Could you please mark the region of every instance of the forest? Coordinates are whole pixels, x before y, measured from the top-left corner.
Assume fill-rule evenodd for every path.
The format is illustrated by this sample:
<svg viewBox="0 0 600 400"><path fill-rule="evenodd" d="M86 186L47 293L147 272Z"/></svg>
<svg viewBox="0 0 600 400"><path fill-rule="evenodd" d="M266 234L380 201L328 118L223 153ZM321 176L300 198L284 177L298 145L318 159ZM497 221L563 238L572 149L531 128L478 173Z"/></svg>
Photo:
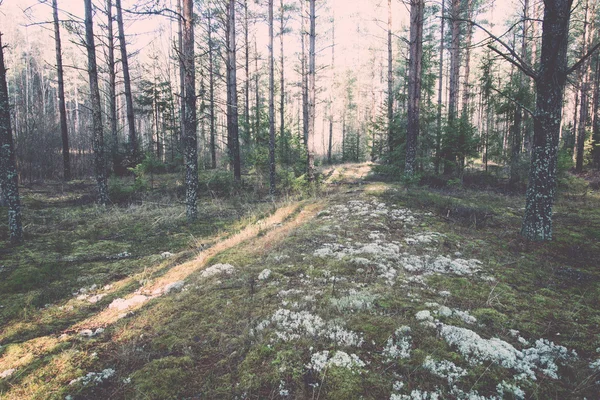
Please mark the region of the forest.
<svg viewBox="0 0 600 400"><path fill-rule="evenodd" d="M0 399L379 399L402 400L473 399L600 399L600 0L0 0Z"/></svg>

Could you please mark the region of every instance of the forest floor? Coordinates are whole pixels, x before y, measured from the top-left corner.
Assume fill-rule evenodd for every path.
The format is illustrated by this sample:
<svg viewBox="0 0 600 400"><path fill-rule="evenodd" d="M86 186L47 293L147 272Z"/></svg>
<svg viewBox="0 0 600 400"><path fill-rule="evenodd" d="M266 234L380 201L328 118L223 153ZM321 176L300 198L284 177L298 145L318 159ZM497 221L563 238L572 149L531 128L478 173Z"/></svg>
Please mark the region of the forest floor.
<svg viewBox="0 0 600 400"><path fill-rule="evenodd" d="M599 399L600 385L600 194L579 178L565 179L555 208L555 239L550 243L527 243L518 234L525 196L488 190L408 188L398 184L377 181L366 164L341 165L324 172L325 186L317 196L274 203L247 196L202 198L199 223L186 225L182 206L167 198L149 198L133 205L98 208L85 199L90 188L81 182L64 187L41 186L24 189L26 244L0 250L0 399L120 399L273 399Z"/></svg>

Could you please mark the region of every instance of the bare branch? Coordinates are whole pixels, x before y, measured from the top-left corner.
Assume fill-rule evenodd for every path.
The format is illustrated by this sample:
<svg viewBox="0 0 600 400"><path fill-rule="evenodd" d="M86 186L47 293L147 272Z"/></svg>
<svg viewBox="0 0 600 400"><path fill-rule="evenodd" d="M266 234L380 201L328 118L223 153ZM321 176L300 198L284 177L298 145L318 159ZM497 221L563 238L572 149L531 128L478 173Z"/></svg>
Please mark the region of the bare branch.
<svg viewBox="0 0 600 400"><path fill-rule="evenodd" d="M512 58L508 55L502 52L490 44L488 47L509 62L518 68L524 73L534 79L534 80L538 78L538 75L532 70L526 68L514 59Z"/></svg>
<svg viewBox="0 0 600 400"><path fill-rule="evenodd" d="M506 54L499 51L492 46L489 47L524 72L528 76L536 80L538 79L538 75L529 64L522 59L511 46L510 46L501 39L490 32L484 27L478 23L468 19L454 18L446 17L446 19L459 21L461 22L465 22L477 27L483 31L492 39L498 43L508 51L511 57Z"/></svg>
<svg viewBox="0 0 600 400"><path fill-rule="evenodd" d="M570 74L582 66L585 61L597 51L600 47L600 41L595 45L584 55L574 64L569 68L567 69L566 74L568 75Z"/></svg>

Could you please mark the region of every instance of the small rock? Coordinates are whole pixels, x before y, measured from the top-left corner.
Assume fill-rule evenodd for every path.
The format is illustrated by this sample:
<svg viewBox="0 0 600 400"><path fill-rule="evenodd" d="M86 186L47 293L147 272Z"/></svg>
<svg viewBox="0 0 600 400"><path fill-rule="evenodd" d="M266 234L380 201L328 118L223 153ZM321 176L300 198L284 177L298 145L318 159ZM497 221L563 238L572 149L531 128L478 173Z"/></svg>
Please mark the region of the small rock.
<svg viewBox="0 0 600 400"><path fill-rule="evenodd" d="M169 293L173 291L179 291L184 287L185 283L185 282L181 280L182 281L171 282L173 283L167 284L164 288L164 293Z"/></svg>

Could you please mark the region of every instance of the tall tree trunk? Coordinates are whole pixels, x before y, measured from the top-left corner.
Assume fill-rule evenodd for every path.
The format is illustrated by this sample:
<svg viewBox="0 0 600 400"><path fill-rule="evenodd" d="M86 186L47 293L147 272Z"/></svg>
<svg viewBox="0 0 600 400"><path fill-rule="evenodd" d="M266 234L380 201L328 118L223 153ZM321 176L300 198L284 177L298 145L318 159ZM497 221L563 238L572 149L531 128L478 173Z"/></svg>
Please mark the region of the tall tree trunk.
<svg viewBox="0 0 600 400"><path fill-rule="evenodd" d="M188 222L192 222L197 219L198 171L197 142L197 122L196 107L195 74L194 37L193 14L193 0L183 0L183 56L185 72L185 136L183 139L184 159L186 174L185 178L186 186L186 214Z"/></svg>
<svg viewBox="0 0 600 400"><path fill-rule="evenodd" d="M249 45L250 47L249 38L249 25L248 4L248 0L244 0L244 34L245 56L245 88L244 109L245 127L244 127L246 138L246 144L251 143L250 124L250 71L249 66L250 60Z"/></svg>
<svg viewBox="0 0 600 400"><path fill-rule="evenodd" d="M210 142L211 166L212 170L217 168L216 153L216 137L215 114L215 80L214 59L214 55L212 33L212 9L209 8L207 13L208 27L208 44L209 66L209 91L210 103L209 107L210 121Z"/></svg>
<svg viewBox="0 0 600 400"><path fill-rule="evenodd" d="M444 30L446 22L445 21L445 0L442 0L441 11L440 28L441 34L439 55L438 86L437 113L436 137L435 142L436 150L434 164L435 170L438 175L440 172L441 146L442 130L442 110L443 88L443 79L444 57Z"/></svg>
<svg viewBox="0 0 600 400"><path fill-rule="evenodd" d="M104 147L102 117L101 103L98 82L98 78L94 35L93 31L92 8L91 0L84 0L85 10L85 17L86 43L88 59L88 71L91 101L92 119L92 140L94 155L94 165L98 195L97 199L99 204L103 205L107 205L109 201L107 184Z"/></svg>
<svg viewBox="0 0 600 400"><path fill-rule="evenodd" d="M116 18L118 27L118 34L120 46L123 75L126 103L126 113L128 125L128 129L129 151L131 159L130 161L135 164L138 160L138 146L135 125L133 98L131 87L131 81L129 68L128 55L126 45L122 13L121 0L115 0L115 4L117 12Z"/></svg>
<svg viewBox="0 0 600 400"><path fill-rule="evenodd" d="M8 89L6 77L6 70L3 53L4 47L2 43L2 35L0 32L0 194L5 199L8 206L8 223L10 239L12 243L20 243L23 239L20 198L18 188L18 175L16 167L16 158L12 134Z"/></svg>
<svg viewBox="0 0 600 400"><path fill-rule="evenodd" d="M269 31L269 184L269 192L271 196L274 196L276 188L275 175L275 114L274 93L275 89L274 80L274 25L273 0L269 0L268 5Z"/></svg>
<svg viewBox="0 0 600 400"><path fill-rule="evenodd" d="M455 120L457 116L458 106L460 59L460 6L461 0L452 0L450 13L451 23L451 36L450 59L450 82L448 108L448 121L451 122Z"/></svg>
<svg viewBox="0 0 600 400"><path fill-rule="evenodd" d="M183 151L182 146L183 140L185 136L185 112L186 108L185 101L185 68L184 61L183 38L183 18L181 2L183 0L177 0L177 9L179 14L178 21L178 43L179 79L179 95L180 129L178 142L180 151ZM210 51L210 24L209 27L209 55ZM212 77L212 67L209 72Z"/></svg>
<svg viewBox="0 0 600 400"><path fill-rule="evenodd" d="M594 90L592 110L593 121L592 144L592 153L593 163L596 169L600 169L600 98L600 54L596 54L596 65L594 83Z"/></svg>
<svg viewBox="0 0 600 400"><path fill-rule="evenodd" d="M390 156L389 162L391 162L391 155L394 149L393 120L393 108L394 104L393 83L393 62L392 39L392 5L391 0L388 0L388 14L387 37L387 52L388 54L387 73L387 134L388 148Z"/></svg>
<svg viewBox="0 0 600 400"><path fill-rule="evenodd" d="M237 67L236 58L236 37L235 12L236 0L228 0L227 9L227 90L227 95L228 145L230 157L234 173L234 177L237 182L241 181L241 167L239 143L238 103L237 92L237 84L236 71Z"/></svg>
<svg viewBox="0 0 600 400"><path fill-rule="evenodd" d="M516 105L514 109L514 121L511 134L511 158L509 184L514 185L520 181L519 169L519 165L522 143L522 139L523 111L520 105ZM529 0L524 0L523 7L523 20L522 31L521 54L522 59L527 60L527 50L526 43L528 30L529 18L528 12L529 10ZM524 103L525 97L526 83L522 71L517 71L518 87L519 92L517 98Z"/></svg>
<svg viewBox="0 0 600 400"><path fill-rule="evenodd" d="M302 103L303 125L303 141L305 146L308 147L309 117L308 81L306 47L306 38L307 34L306 29L305 0L301 0L301 69Z"/></svg>
<svg viewBox="0 0 600 400"><path fill-rule="evenodd" d="M307 177L309 183L313 183L315 179L314 156L315 125L316 91L316 26L316 19L315 0L310 0L310 8L309 15L310 23L309 46L308 84L308 105L309 117L308 130L307 153Z"/></svg>
<svg viewBox="0 0 600 400"><path fill-rule="evenodd" d="M526 204L521 233L526 239L539 241L552 240L552 210L556 187L556 175L558 146L564 88L567 75L567 51L569 22L572 0L545 0L545 6L543 22L541 53L538 76L536 80L536 93L537 93L531 163L529 181L526 197Z"/></svg>
<svg viewBox="0 0 600 400"><path fill-rule="evenodd" d="M327 154L329 164L332 164L333 131L334 113L333 108L335 80L335 45L336 47L335 38L335 12L332 18L332 52L331 57L332 79L330 91L329 106L329 136Z"/></svg>
<svg viewBox="0 0 600 400"><path fill-rule="evenodd" d="M408 85L407 133L406 142L405 176L409 177L415 176L416 165L417 143L419 131L419 119L421 92L421 79L423 48L424 0L411 0L410 17L410 49Z"/></svg>
<svg viewBox="0 0 600 400"><path fill-rule="evenodd" d="M64 81L60 32L57 0L52 0L55 40L57 68L58 88L59 102L60 124L62 144L63 166L63 179L66 181L70 181L71 177L70 154L68 132L66 107L65 102Z"/></svg>
<svg viewBox="0 0 600 400"><path fill-rule="evenodd" d="M470 70L470 62L471 48L474 26L466 22L465 27L465 42L464 65L464 75L462 99L462 114L466 116L467 120L471 121L471 116L469 107L471 91L469 82ZM471 20L473 17L473 0L466 0L465 8L465 16L467 20Z"/></svg>
<svg viewBox="0 0 600 400"><path fill-rule="evenodd" d="M584 149L587 123L588 117L588 105L589 83L589 73L590 59L588 58L581 68L580 97L581 101L579 119L579 127L576 134L576 164L575 168L576 172L582 172L583 168ZM585 6L584 26L582 38L582 55L587 53L588 49L591 44L589 39L594 38L590 31L589 23L590 23L589 15L595 15L594 10L590 13L589 1L586 1Z"/></svg>
<svg viewBox="0 0 600 400"><path fill-rule="evenodd" d="M285 131L285 72L284 68L285 64L284 47L285 21L285 9L283 0L280 0L280 73L280 103L279 107L280 119L280 142L282 158L285 162L289 162L289 147L288 136Z"/></svg>
<svg viewBox="0 0 600 400"><path fill-rule="evenodd" d="M118 140L117 119L116 96L116 76L114 52L113 20L112 9L112 0L106 0L107 17L108 21L107 26L108 56L107 64L108 63L109 84L108 91L108 115L110 127L110 146L113 172L117 172L119 168L118 153Z"/></svg>
<svg viewBox="0 0 600 400"><path fill-rule="evenodd" d="M260 137L261 114L260 105L260 88L259 81L260 83L259 65L258 60L259 62L259 54L257 48L257 42L255 39L254 43L255 49L255 99L256 103L255 108L255 139L258 144Z"/></svg>

